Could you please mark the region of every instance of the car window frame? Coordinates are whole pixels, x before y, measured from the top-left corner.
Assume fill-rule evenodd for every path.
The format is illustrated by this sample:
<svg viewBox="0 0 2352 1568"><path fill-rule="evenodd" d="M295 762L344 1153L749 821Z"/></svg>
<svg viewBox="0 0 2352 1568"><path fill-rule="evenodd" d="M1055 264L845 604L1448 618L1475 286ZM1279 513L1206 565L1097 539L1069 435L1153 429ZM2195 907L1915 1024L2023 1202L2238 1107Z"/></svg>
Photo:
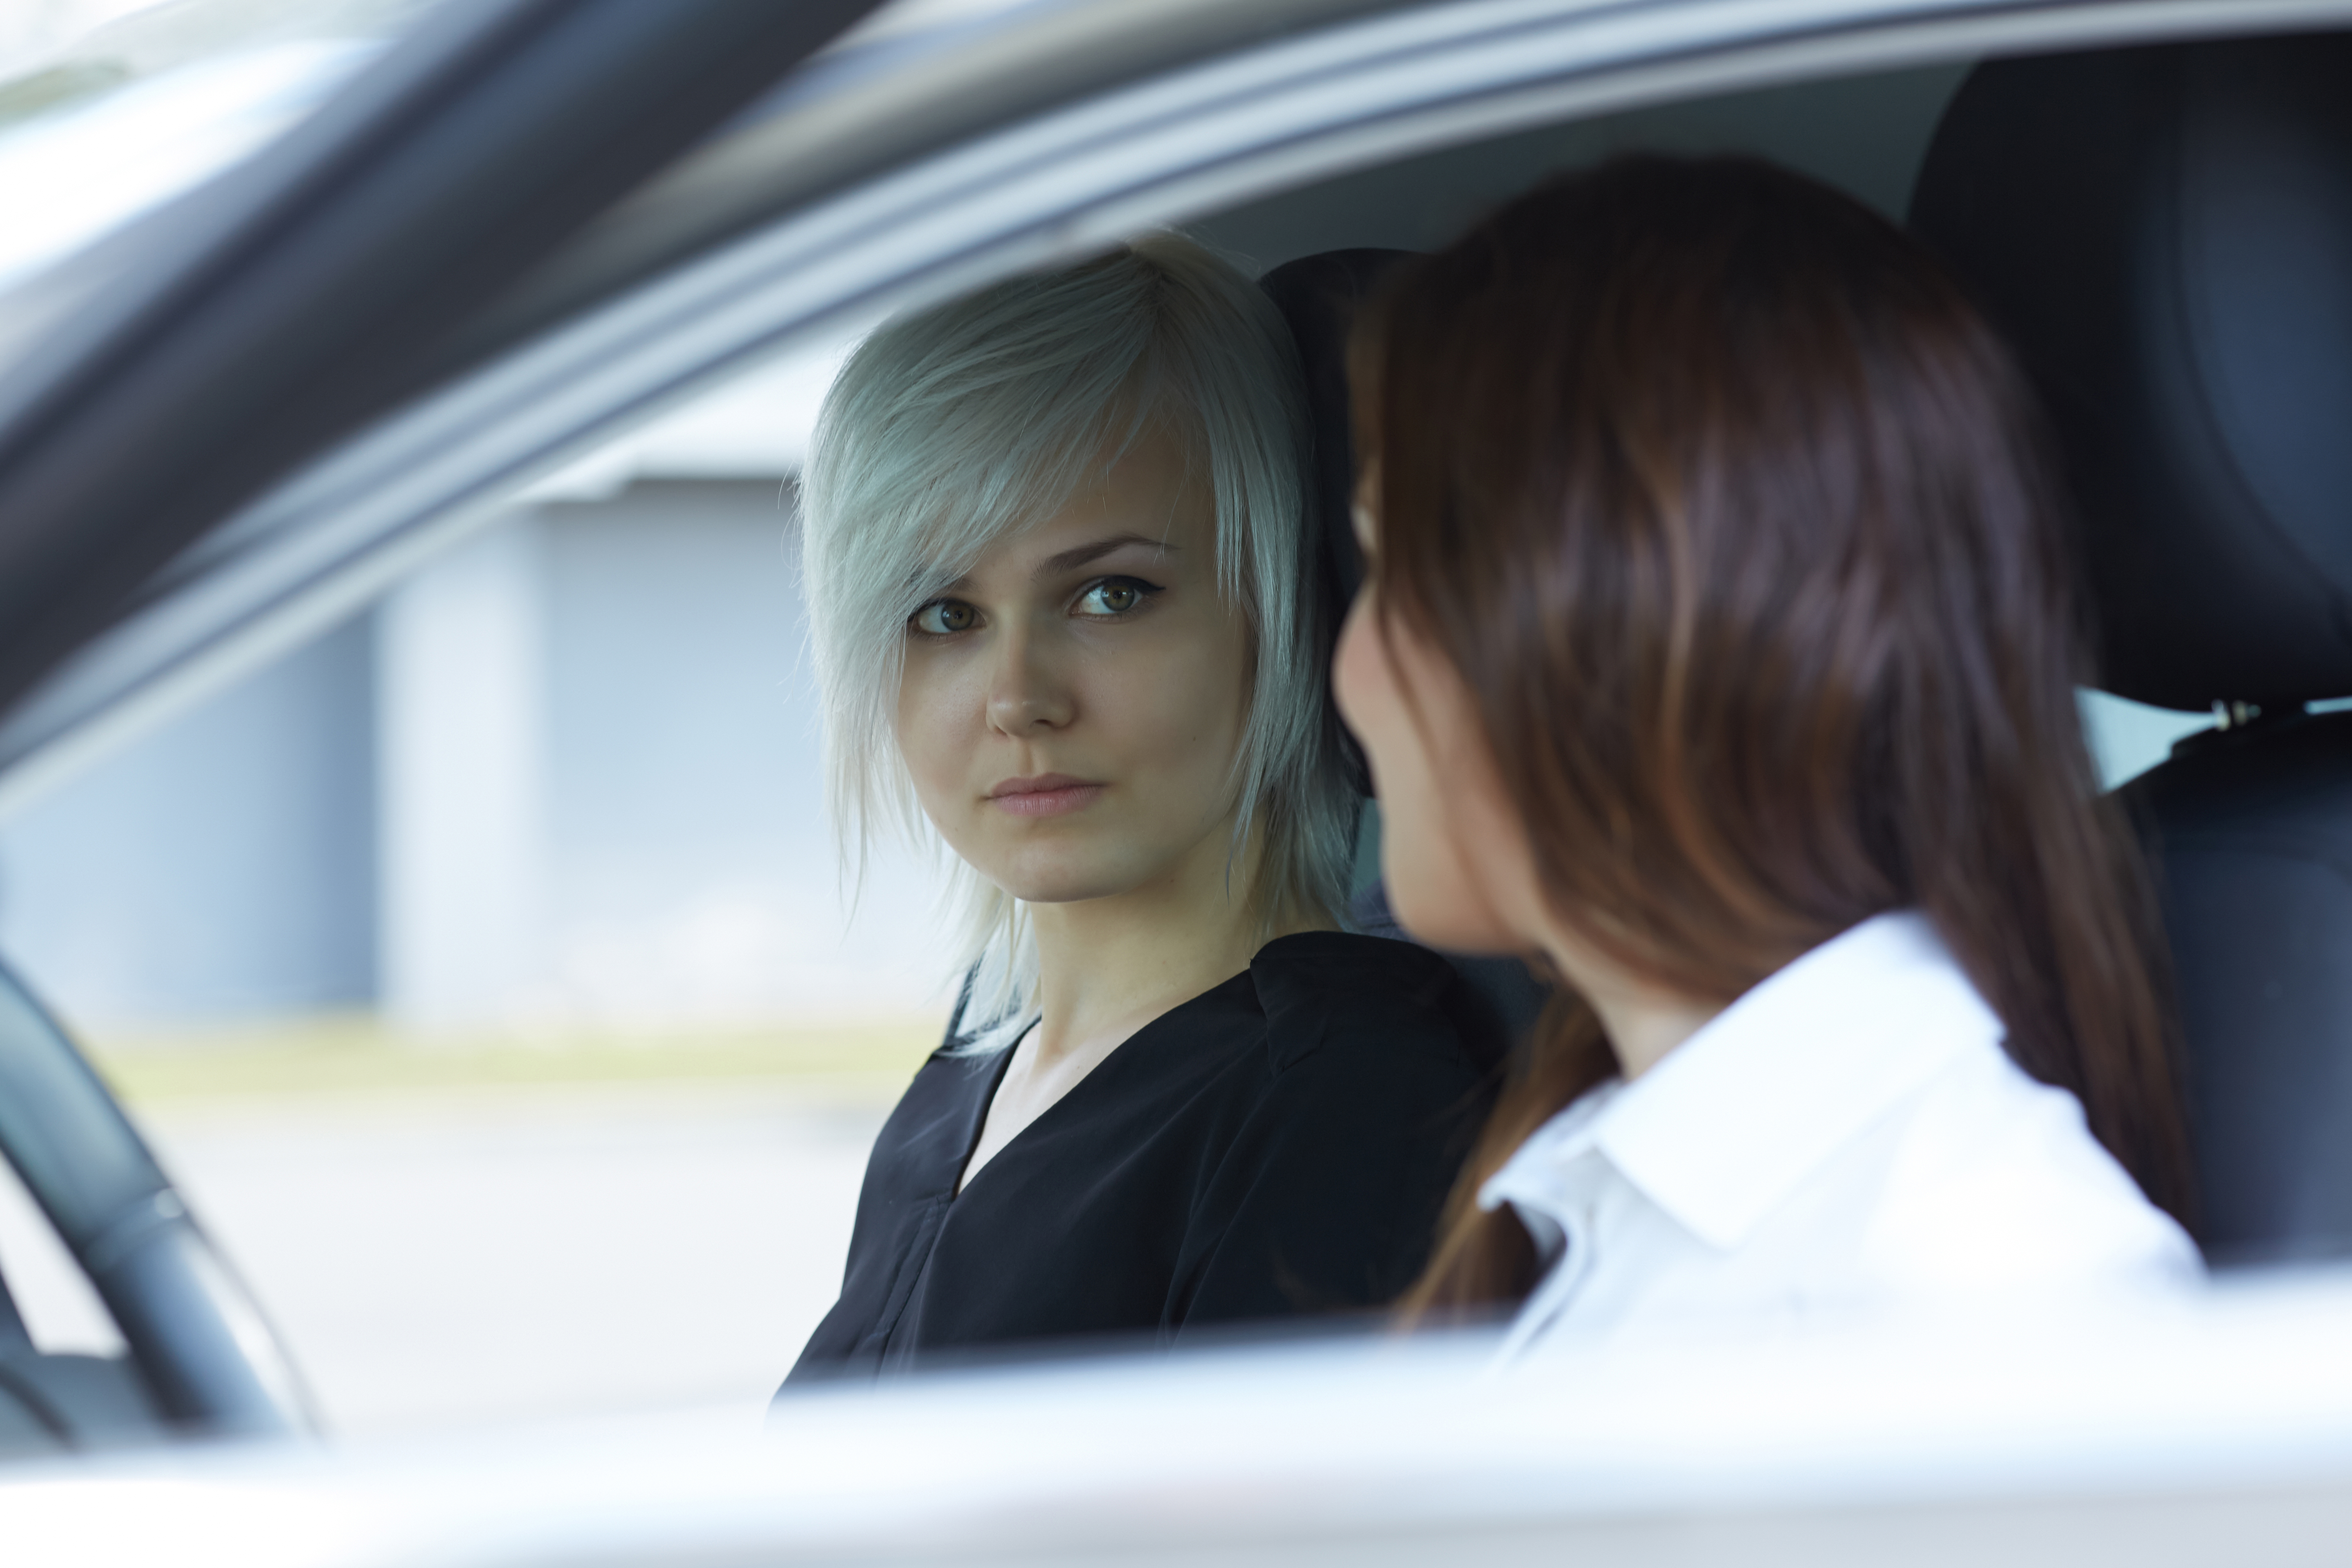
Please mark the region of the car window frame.
<svg viewBox="0 0 2352 1568"><path fill-rule="evenodd" d="M10 702L119 617L192 541L311 455L456 373L443 343L563 242L874 7L875 0L805 0L781 9L690 0L648 8L625 0L483 0L434 11L288 135L57 268L101 281L39 329L19 328L17 352L0 372L0 703Z"/></svg>
<svg viewBox="0 0 2352 1568"><path fill-rule="evenodd" d="M133 609L0 720L0 816L174 711L357 610L410 569L493 516L517 489L756 363L1018 270L1071 259L1146 226L1178 222L1305 182L1531 127L1690 97L2011 54L2352 24L2352 0L1815 0L1769 8L1720 0L1614 5L1579 0L1497 0L1497 4L1322 6L1339 20L1220 53L1190 37L1175 68L1155 74L1119 56L1111 87L1091 93L1073 76L1059 99L1008 119L992 100L976 112L981 131L898 153L877 172L808 197L790 157L789 106L753 117L740 132L774 154L766 217L641 278L612 226L629 214L662 225L661 185L588 235L508 307L530 330L314 458L236 512L151 582ZM602 291L581 292L582 258L601 253L616 260ZM674 175L681 180L742 154L714 144ZM535 285L572 301L553 319L531 300Z"/></svg>

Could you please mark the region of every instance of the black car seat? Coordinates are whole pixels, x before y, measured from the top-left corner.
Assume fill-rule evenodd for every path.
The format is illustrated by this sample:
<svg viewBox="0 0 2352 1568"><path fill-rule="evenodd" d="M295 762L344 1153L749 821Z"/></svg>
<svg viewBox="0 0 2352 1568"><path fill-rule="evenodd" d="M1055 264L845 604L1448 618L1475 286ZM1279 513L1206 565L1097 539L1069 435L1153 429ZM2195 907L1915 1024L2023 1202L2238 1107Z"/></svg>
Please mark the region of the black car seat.
<svg viewBox="0 0 2352 1568"><path fill-rule="evenodd" d="M1259 281L1291 326L1303 363L1313 436L1308 505L1320 634L1327 665L1343 618L1363 573L1352 524L1354 463L1345 352L1356 306L1384 271L1410 252L1360 247L1311 255L1275 268ZM1515 958L1448 954L1468 988L1478 1016L1465 1022L1477 1037L1469 1042L1477 1054L1496 1059L1527 1033L1548 998L1548 990ZM1397 924L1378 880L1358 892L1349 914L1359 928L1372 934L1412 940ZM1339 731L1338 737L1360 792L1369 795L1370 784L1351 740Z"/></svg>
<svg viewBox="0 0 2352 1568"><path fill-rule="evenodd" d="M2074 491L2107 690L2221 719L2125 791L2156 853L2178 975L2207 1250L2220 1263L2352 1253L2352 712L2308 710L2314 700L2352 697L2352 34L2203 43L1988 63L1967 79L1937 132L1914 195L1911 226L1951 263L2016 344L2042 393Z"/></svg>

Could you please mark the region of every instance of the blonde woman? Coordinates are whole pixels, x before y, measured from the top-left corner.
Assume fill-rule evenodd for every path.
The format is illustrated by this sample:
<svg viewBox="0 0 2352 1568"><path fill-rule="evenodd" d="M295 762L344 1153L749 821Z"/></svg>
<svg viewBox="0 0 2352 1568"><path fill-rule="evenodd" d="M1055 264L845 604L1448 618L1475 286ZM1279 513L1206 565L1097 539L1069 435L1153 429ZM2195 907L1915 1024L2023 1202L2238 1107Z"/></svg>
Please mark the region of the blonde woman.
<svg viewBox="0 0 2352 1568"><path fill-rule="evenodd" d="M1161 236L1064 272L1019 279L885 327L856 353L826 401L804 487L804 566L837 813L854 847L886 827L944 847L962 925L958 1017L887 1122L870 1158L840 1300L806 1346L793 1378L900 1372L948 1352L1122 1333L1170 1344L1205 1326L1384 1304L1422 1269L1436 1215L1485 1108L1484 1081L1454 1023L1459 985L1444 962L1417 948L1340 930L1358 801L1344 778L1325 684L1329 616L1313 603L1302 490L1306 435L1296 354L1280 317L1244 275L1188 240Z"/></svg>

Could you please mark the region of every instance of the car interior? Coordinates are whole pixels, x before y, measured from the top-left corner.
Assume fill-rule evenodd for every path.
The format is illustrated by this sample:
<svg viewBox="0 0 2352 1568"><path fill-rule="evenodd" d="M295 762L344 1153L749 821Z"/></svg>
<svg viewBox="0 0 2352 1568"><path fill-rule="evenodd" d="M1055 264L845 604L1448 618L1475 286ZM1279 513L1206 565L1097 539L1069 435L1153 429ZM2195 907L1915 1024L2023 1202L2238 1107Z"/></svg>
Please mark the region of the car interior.
<svg viewBox="0 0 2352 1568"><path fill-rule="evenodd" d="M2174 952L2202 1188L2203 1246L2217 1266L2343 1257L2352 1237L2352 713L2323 707L2352 694L2352 43L2347 35L2177 44L1879 72L1643 107L1422 153L1267 195L1187 224L1192 233L1253 263L1299 340L1317 441L1313 482L1328 638L1358 577L1342 354L1349 310L1399 255L1439 246L1465 217L1553 170L1624 150L1754 153L1837 184L1911 229L1944 257L2008 331L2042 392L2080 511L2105 686L2120 697L2218 719L2126 789L2157 862ZM117 1361L43 1353L0 1285L0 1454L100 1448L176 1433L297 1431L308 1420L292 1372L134 1130L28 988L0 970L0 1142L120 1322L129 1355ZM1543 1005L1544 988L1515 960L1464 960L1498 1060ZM1355 915L1368 930L1394 931L1368 856Z"/></svg>
<svg viewBox="0 0 2352 1568"><path fill-rule="evenodd" d="M2352 534L2343 526L2352 469L2352 37L2234 41L1991 64L1975 72L1946 114L1912 201L1912 226L1979 289L2037 375L2075 489L2108 689L2167 708L2213 708L2227 719L2128 786L2163 878L2202 1185L2202 1244L2216 1263L2340 1256L2352 1242L2352 1062L2344 1051L2352 993L2345 945L2352 922L2352 714L2305 710L2352 690Z"/></svg>
<svg viewBox="0 0 2352 1568"><path fill-rule="evenodd" d="M1906 221L1979 291L2036 374L2078 495L2105 689L2155 706L2230 715L2130 784L2125 796L2161 871L2201 1179L2200 1243L2216 1265L2340 1256L2352 1247L2352 1068L2339 1045L2352 997L2341 942L2352 857L2352 713L2306 711L2352 689L2352 555L2338 521L2352 458L2352 39L2337 37L2208 43L2011 61L1839 84L1803 112L1795 89L1670 114L1557 129L1425 163L1448 189L1495 200L1496 169L1557 166L1620 147L1738 148L1800 167ZM1394 258L1423 245L1428 208L1380 208L1360 176L1300 204L1359 245L1285 260L1264 278L1302 345L1315 423L1326 583L1344 597L1357 577L1343 354L1348 310ZM1542 985L1510 959L1457 958L1496 1041L1523 1033L1542 1005ZM1278 245L1286 214L1253 210L1204 227ZM1375 882L1354 910L1364 929L1401 936Z"/></svg>

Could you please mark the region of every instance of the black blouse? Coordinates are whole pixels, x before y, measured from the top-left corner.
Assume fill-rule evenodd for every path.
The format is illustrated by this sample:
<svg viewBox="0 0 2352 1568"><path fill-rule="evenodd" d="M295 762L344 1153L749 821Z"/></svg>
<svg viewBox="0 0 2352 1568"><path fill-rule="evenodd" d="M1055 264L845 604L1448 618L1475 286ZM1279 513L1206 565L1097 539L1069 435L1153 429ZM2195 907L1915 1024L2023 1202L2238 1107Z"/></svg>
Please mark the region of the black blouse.
<svg viewBox="0 0 2352 1568"><path fill-rule="evenodd" d="M903 1372L940 1352L1118 1332L1150 1334L1169 1345L1197 1327L1375 1306L1397 1296L1423 1266L1443 1201L1489 1106L1492 1076L1472 1058L1461 985L1444 959L1406 942L1316 931L1270 942L1244 973L1147 1024L993 1155L959 1194L955 1190L1012 1054L953 1056L954 1036L921 1068L878 1137L864 1181L841 1295L786 1380Z"/></svg>

